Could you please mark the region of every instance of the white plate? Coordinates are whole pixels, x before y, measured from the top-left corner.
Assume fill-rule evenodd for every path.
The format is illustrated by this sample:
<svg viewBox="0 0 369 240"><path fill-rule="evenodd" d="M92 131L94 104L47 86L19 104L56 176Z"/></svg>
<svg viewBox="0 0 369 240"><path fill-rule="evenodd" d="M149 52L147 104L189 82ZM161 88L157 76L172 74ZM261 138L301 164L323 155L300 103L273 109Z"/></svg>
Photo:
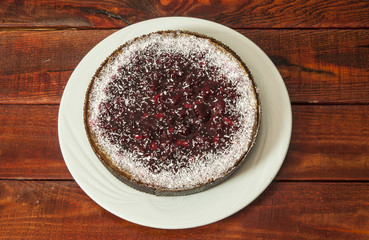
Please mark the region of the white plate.
<svg viewBox="0 0 369 240"><path fill-rule="evenodd" d="M282 78L274 65L264 52L248 39L239 33L225 26L212 22L195 18L179 17L168 17L150 20L134 24L118 31L105 39L93 48L82 60L75 69L66 86L60 105L58 124L59 142L64 159L69 170L77 183L86 193L90 197L101 206L112 213L124 219L141 225L159 228L175 229L195 227L215 222L231 215L251 203L271 182L279 170L284 160L289 144L291 134L292 122L291 106L288 94ZM101 63L107 57L118 47L125 42L135 37L155 31L173 29L195 31L216 38L232 48L245 62L250 69L260 90L260 94L262 106L262 116L261 127L257 141L245 165L228 180L214 188L194 195L175 197L158 197L137 191L125 185L108 172L95 155L89 144L85 131L83 121L83 107L85 94L90 80Z"/></svg>

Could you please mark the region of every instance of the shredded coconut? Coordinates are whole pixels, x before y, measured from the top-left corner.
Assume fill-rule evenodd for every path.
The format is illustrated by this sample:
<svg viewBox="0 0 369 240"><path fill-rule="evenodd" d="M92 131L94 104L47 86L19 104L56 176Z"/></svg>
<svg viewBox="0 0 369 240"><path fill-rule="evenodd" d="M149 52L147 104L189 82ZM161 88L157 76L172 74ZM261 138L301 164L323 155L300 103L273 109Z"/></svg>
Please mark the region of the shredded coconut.
<svg viewBox="0 0 369 240"><path fill-rule="evenodd" d="M89 113L88 123L90 128L95 134L98 143L115 163L119 167L130 173L136 181L155 188L173 190L189 189L219 178L231 170L247 151L254 138L253 134L257 112L257 101L253 83L241 64L236 60L234 56L206 38L202 38L187 34L182 34L178 32L164 33L154 33L137 39L126 45L120 50L118 55L108 61L101 71L93 80L93 84L90 91L88 109ZM173 155L178 159L183 159L187 166L178 168L174 173L171 169L176 162L170 162L158 172L153 172L145 162L145 158L150 159L150 157L144 156L138 151L122 150L120 143L112 143L98 123L102 113L101 103L111 101L108 87L111 82L122 76L120 72L123 67L130 70L122 77L144 78L145 74L135 71L135 66L131 66L132 60L138 56L145 58L146 49L155 49L154 55L149 56L152 64L146 68L145 72L149 72L156 68L162 54L179 55L197 64L192 66L201 69L208 69L212 67L217 68L218 77L224 77L225 81L234 86L238 95L235 102L225 99L226 105L226 111L230 114L238 114L238 126L237 131L225 136L228 140L226 146L219 151L210 151L193 154L193 152L179 151L181 156ZM120 99L127 106L143 106L144 101L137 102L135 95L147 91L147 86L116 86ZM175 65L165 70L169 72L172 68L177 71L180 76L187 74ZM215 78L207 70L206 74L214 81L219 81ZM169 95L168 89L160 94ZM134 128L141 129L138 121ZM156 101L147 97L146 101Z"/></svg>

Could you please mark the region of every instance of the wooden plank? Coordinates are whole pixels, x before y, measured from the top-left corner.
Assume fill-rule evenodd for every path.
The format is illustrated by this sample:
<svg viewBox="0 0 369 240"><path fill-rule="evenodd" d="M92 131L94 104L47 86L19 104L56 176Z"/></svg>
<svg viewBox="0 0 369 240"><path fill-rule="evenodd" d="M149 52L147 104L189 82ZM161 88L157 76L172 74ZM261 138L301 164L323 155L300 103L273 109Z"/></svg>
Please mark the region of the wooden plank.
<svg viewBox="0 0 369 240"><path fill-rule="evenodd" d="M369 5L367 1L354 1L334 0L322 1L317 0L281 1L249 1L245 0L239 1L215 1L203 0L186 2L166 0L156 1L152 0L146 1L127 0L123 1L114 0L108 1L87 0L78 2L72 1L8 1L0 2L0 27L9 28L120 28L130 24L157 17L172 16L185 16L202 18L221 23L234 28L364 28L369 27Z"/></svg>
<svg viewBox="0 0 369 240"><path fill-rule="evenodd" d="M102 31L42 31L0 32L0 57L7 60L3 61L0 70L0 103L30 104L59 104L64 88L70 76L74 69L86 54L100 41L114 32L112 31Z"/></svg>
<svg viewBox="0 0 369 240"><path fill-rule="evenodd" d="M277 179L281 180L285 179L306 180L369 180L369 127L368 123L369 115L369 105L355 105L353 106L293 106L293 130L289 152L278 176Z"/></svg>
<svg viewBox="0 0 369 240"><path fill-rule="evenodd" d="M369 41L369 30L240 30L240 32L249 38L262 48L271 58L277 66L286 83L292 103L364 103L369 104ZM55 104L59 103L65 85L71 73L85 54L104 38L116 31L114 30L88 30L84 31L20 31L0 32L0 57L5 60L0 69L0 103L27 104Z"/></svg>
<svg viewBox="0 0 369 240"><path fill-rule="evenodd" d="M0 105L0 174L0 178L23 179L23 178L44 179L72 179L63 160L59 146L57 128L58 106L42 106L34 105L30 106L24 105Z"/></svg>
<svg viewBox="0 0 369 240"><path fill-rule="evenodd" d="M311 30L282 30L276 31L274 30L262 32L258 30L251 31L241 30L242 33L253 41L262 48L275 64L280 72L284 80L290 95L291 101L296 103L369 103L369 30Z"/></svg>
<svg viewBox="0 0 369 240"><path fill-rule="evenodd" d="M95 203L72 181L9 181L1 180L0 185L0 234L3 239L94 239L120 238L127 239L152 239L271 239L369 239L369 185L365 183L310 183L286 182L272 183L262 195L250 205L230 217L212 224L192 229L172 230L155 229L141 226L128 222L113 215L103 209Z"/></svg>
<svg viewBox="0 0 369 240"><path fill-rule="evenodd" d="M320 106L298 105L293 107L293 130L291 142L287 157L277 177L280 180L369 180L369 128L367 123L369 118L369 105L339 106ZM57 132L57 122L58 106L30 105L0 105L0 179L72 179L65 165L59 148Z"/></svg>

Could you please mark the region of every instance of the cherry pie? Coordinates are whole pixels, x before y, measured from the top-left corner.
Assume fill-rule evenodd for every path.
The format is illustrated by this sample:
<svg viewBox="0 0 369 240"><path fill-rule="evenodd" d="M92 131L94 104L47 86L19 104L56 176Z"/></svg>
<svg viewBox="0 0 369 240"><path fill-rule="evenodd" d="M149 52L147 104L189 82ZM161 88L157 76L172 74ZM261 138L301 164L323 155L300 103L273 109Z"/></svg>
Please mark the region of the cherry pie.
<svg viewBox="0 0 369 240"><path fill-rule="evenodd" d="M217 40L196 33L184 31L160 31L141 36L124 44L105 60L95 74L90 84L86 95L84 115L86 131L92 147L103 164L118 178L131 187L147 193L170 196L191 194L208 189L224 181L241 166L255 141L260 121L260 105L256 87L248 68L235 53Z"/></svg>

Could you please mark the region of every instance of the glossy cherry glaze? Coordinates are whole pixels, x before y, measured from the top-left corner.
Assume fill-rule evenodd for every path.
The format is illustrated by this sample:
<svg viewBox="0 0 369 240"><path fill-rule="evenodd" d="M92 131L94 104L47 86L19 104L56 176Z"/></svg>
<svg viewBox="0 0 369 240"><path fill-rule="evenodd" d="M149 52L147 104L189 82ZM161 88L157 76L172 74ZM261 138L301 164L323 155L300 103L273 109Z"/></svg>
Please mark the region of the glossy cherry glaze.
<svg viewBox="0 0 369 240"><path fill-rule="evenodd" d="M137 161L143 161L153 173L157 173L164 169L176 172L180 168L186 167L191 160L188 156L220 151L226 147L231 135L239 128L239 113L228 110L239 97L232 83L226 81L220 70L204 60L204 53L189 59L178 53L174 54L164 53L152 59L152 50L148 50L135 57L129 65L119 68L118 72L104 90L109 97L99 105L100 115L97 123L111 143L120 145L122 151L131 151L142 157Z"/></svg>

